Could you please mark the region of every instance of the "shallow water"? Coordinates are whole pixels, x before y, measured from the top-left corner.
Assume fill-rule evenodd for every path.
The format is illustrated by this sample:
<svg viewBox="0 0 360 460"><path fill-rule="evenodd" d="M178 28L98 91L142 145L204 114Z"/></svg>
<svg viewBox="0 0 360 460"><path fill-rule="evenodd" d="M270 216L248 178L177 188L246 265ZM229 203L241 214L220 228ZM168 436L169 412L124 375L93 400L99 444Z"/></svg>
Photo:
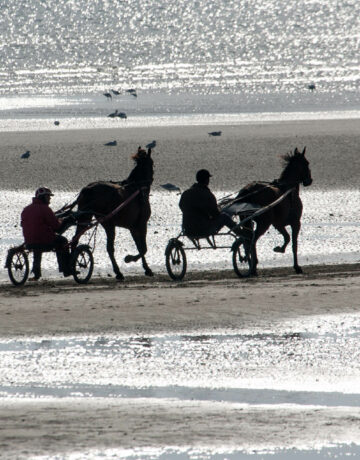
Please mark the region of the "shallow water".
<svg viewBox="0 0 360 460"><path fill-rule="evenodd" d="M302 228L299 238L299 264L338 263L352 263L359 262L360 225L357 218L360 213L360 192L351 190L333 190L324 192L318 191L303 191L301 195L304 203L304 212L302 220ZM151 195L152 214L148 228L148 247L147 260L156 273L166 273L164 253L168 240L178 235L181 225L181 214L178 206L179 194L155 191ZM22 235L19 219L22 208L28 204L32 195L31 191L4 191L0 198L2 224L0 228L0 260L5 261L7 249L22 242ZM201 251L187 251L188 271L216 269L232 269L230 248ZM258 243L259 267L292 266L291 246L289 246L286 254L276 254L271 250L282 241L282 237L274 230L270 230ZM141 263L127 265L123 261L124 255L137 252L129 232L124 229L118 229L116 240L116 256L123 274L143 274ZM105 276L113 273L106 251L104 231L99 227L96 237L96 244L94 252L95 264L94 276ZM60 276L56 273L56 257L51 253L43 256L43 277L48 278ZM75 198L75 194L57 191L51 205L54 210L58 209ZM233 238L222 237L218 244L231 245ZM0 270L0 281L7 281L7 274L5 270ZM229 194L231 192L217 192L218 198ZM70 239L74 231L70 229L65 235ZM87 241L88 236L84 235L83 242ZM191 246L188 241L187 247Z"/></svg>
<svg viewBox="0 0 360 460"><path fill-rule="evenodd" d="M186 0L149 2L145 0L103 0L68 2L29 0L9 0L0 5L0 36L2 63L0 87L0 119L48 117L74 117L79 118L100 116L111 107L125 110L131 117L137 114L202 113L247 113L350 110L360 110L358 65L360 3L355 0L328 0L320 2L291 0L244 1L239 3L234 0ZM108 100L102 94L112 89L121 90L121 95ZM135 87L139 93L137 99L125 91ZM316 84L315 91L309 90L308 84Z"/></svg>

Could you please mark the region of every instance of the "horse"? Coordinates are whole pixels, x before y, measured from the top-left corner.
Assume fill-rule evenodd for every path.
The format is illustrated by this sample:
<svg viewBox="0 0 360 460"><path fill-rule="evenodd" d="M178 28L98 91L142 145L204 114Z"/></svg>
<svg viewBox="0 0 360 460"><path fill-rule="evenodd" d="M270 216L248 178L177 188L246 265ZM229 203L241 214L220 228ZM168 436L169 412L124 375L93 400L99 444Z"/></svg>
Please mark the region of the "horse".
<svg viewBox="0 0 360 460"><path fill-rule="evenodd" d="M290 225L292 233L293 268L298 275L303 272L301 268L298 264L297 252L298 246L298 236L301 226L301 219L303 207L299 194L300 184L306 187L312 185L311 171L309 167L309 163L305 156L306 148L305 146L301 153L296 147L293 153L291 152L281 156L283 163L283 170L279 178L270 183L264 182L251 182L239 191L232 203L249 203L264 207L269 205L282 196L285 192L289 192L277 205L254 218L256 223L256 227L253 238L252 251L253 265L251 274L257 276L257 267L258 261L257 257L256 244L258 240L268 229L272 225L284 237L284 242L282 246L276 246L273 250L279 253L284 253L290 241L290 236L285 227Z"/></svg>
<svg viewBox="0 0 360 460"><path fill-rule="evenodd" d="M114 255L115 227L123 227L130 231L138 251L138 255L127 255L124 259L126 263L135 262L141 258L146 276L154 276L146 261L145 256L147 249L146 239L147 229L147 223L151 215L151 209L149 199L149 194L153 176L153 162L151 158L151 148L147 153L139 147L138 153L132 157L137 164L127 180L120 182L97 181L89 184L81 190L77 198L67 209L71 210L77 204L76 220L77 226L73 240L76 247L77 236L83 233L83 229L89 225L94 215L105 231L107 238L107 251L117 280L122 281L124 277L119 268ZM124 204L118 212L112 211ZM136 182L130 182L129 178L136 178Z"/></svg>

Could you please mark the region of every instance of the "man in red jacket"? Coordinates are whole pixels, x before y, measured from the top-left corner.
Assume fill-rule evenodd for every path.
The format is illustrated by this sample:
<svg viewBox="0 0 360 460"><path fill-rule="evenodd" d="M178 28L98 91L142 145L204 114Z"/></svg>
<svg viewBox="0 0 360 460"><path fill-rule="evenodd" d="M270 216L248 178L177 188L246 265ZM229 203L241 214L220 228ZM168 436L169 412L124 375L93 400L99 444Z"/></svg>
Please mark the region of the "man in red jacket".
<svg viewBox="0 0 360 460"><path fill-rule="evenodd" d="M21 224L23 231L24 238L27 248L33 250L33 270L34 277L29 280L35 281L41 277L41 260L42 252L50 251L55 249L57 257L60 272L67 276L71 275L70 264L70 252L67 246L67 238L56 233L60 228L62 220L57 218L49 206L50 201L53 194L49 188L41 187L37 189L31 204L24 208L21 215Z"/></svg>

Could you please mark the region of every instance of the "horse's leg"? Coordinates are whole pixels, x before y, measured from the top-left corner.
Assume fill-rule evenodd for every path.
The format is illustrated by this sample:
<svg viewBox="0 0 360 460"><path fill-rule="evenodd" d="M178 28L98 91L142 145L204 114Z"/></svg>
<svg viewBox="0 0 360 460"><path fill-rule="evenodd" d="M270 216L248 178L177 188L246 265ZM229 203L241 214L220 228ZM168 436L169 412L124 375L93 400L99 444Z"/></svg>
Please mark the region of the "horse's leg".
<svg viewBox="0 0 360 460"><path fill-rule="evenodd" d="M115 230L115 226L113 225L103 225L104 228L106 233L107 239L107 251L112 264L113 270L116 276L116 279L120 281L124 279L124 277L119 268L114 255L114 250Z"/></svg>
<svg viewBox="0 0 360 460"><path fill-rule="evenodd" d="M279 233L283 236L284 240L284 242L282 246L277 246L272 250L275 252L281 253L285 253L286 248L290 241L290 236L285 227L283 226L275 226L274 224L274 226Z"/></svg>
<svg viewBox="0 0 360 460"><path fill-rule="evenodd" d="M131 229L130 231L137 248L139 252L139 254L135 256L131 255L127 255L124 259L126 263L138 261L140 257L142 259L142 263L146 276L153 276L153 272L149 267L146 260L145 255L147 251L146 236L146 226L140 229Z"/></svg>
<svg viewBox="0 0 360 460"><path fill-rule="evenodd" d="M251 251L253 263L251 274L252 276L256 276L258 275L257 270L258 260L257 255L257 251L256 247L258 239L264 234L269 227L271 223L263 223L257 222L252 243L252 251Z"/></svg>
<svg viewBox="0 0 360 460"><path fill-rule="evenodd" d="M294 264L293 266L296 273L299 274L303 273L302 269L298 264L297 251L298 245L297 241L298 239L298 235L300 231L301 225L300 220L299 220L291 224L292 232L292 242L293 258Z"/></svg>

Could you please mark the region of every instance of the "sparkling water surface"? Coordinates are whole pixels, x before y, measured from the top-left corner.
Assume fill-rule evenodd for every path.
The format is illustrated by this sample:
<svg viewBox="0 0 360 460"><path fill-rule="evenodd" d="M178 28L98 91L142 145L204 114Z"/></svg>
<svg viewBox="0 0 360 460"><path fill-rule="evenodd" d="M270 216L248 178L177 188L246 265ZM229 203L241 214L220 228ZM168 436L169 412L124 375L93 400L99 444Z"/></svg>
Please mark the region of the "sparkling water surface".
<svg viewBox="0 0 360 460"><path fill-rule="evenodd" d="M324 1L272 0L241 1L229 0L186 0L150 2L146 0L82 0L74 1L8 0L0 5L0 47L2 62L0 85L0 118L31 117L39 106L39 96L54 98L44 102L43 109L54 116L62 110L76 112L76 116L95 116L105 109L102 103L129 111L129 115L155 113L251 113L255 112L359 110L359 55L360 3L355 0L328 0ZM112 89L122 92L119 96L113 95L111 102L102 95ZM20 96L36 96L27 104L18 104ZM125 91L131 88L138 90L137 99ZM91 98L92 104L79 106L84 98ZM315 85L315 90L309 89L309 85ZM50 109L53 103L58 111Z"/></svg>

